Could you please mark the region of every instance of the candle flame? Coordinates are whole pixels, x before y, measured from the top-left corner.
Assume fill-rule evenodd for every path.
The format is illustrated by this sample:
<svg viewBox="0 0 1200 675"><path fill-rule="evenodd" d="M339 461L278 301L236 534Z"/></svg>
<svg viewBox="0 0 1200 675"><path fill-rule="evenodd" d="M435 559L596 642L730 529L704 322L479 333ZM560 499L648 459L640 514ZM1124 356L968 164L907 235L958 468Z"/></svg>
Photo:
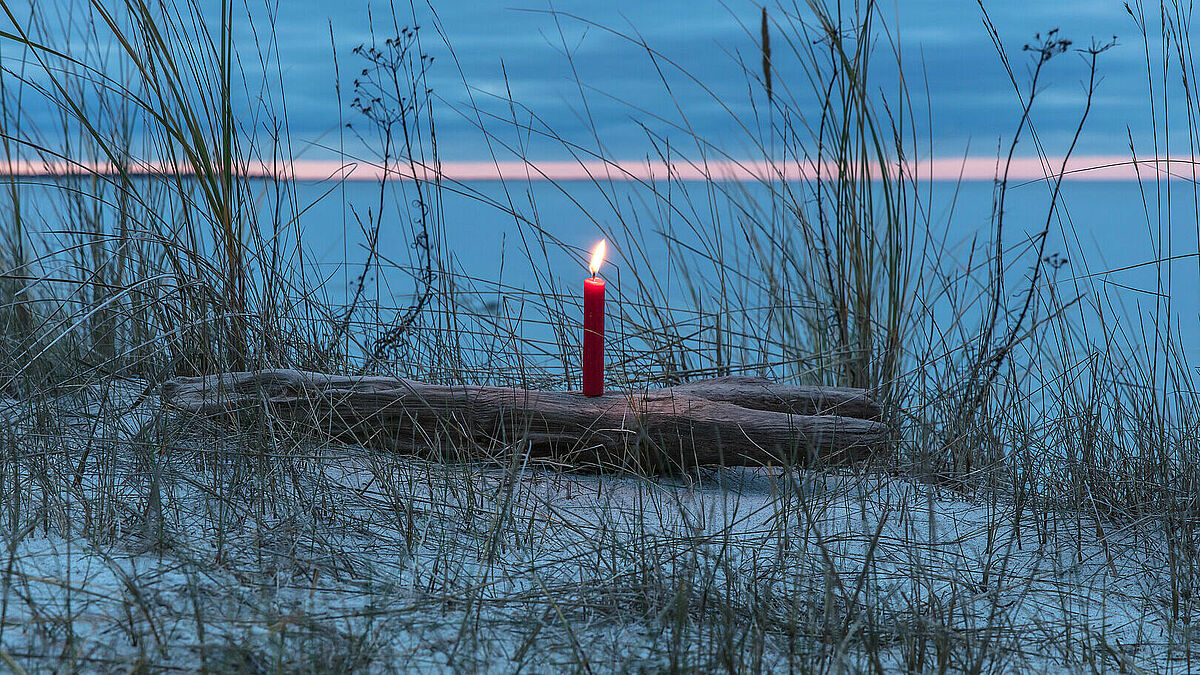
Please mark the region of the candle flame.
<svg viewBox="0 0 1200 675"><path fill-rule="evenodd" d="M597 274L605 256L606 250L606 240L601 240L593 250L589 266L589 269L593 277Z"/></svg>

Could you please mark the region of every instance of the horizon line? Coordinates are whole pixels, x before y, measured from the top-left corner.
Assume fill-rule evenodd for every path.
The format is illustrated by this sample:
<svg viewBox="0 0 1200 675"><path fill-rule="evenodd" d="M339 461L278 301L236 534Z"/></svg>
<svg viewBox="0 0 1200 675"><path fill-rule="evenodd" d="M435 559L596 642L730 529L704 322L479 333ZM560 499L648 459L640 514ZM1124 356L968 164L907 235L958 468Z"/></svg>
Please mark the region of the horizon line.
<svg viewBox="0 0 1200 675"><path fill-rule="evenodd" d="M592 182L653 182L666 181L763 182L826 179L838 175L839 167L834 162L812 163L724 160L703 163L632 160L582 160L442 161L430 166L415 162L387 167L363 160L297 160L289 162L248 162L237 169L237 175L254 179L287 179L299 181L325 181L436 180L459 182L515 181ZM937 158L904 164L905 180L928 181L995 181L1005 174L1009 182L1035 182L1053 179L1061 173L1064 180L1097 182L1152 180L1158 178L1195 181L1200 178L1200 159L1169 157L1137 160L1117 155L1090 155L1073 157L1064 165L1062 157L1016 157L1005 171L997 158ZM111 163L62 160L0 160L0 178L43 178L126 175L141 177L160 175L193 177L197 172L188 163L131 162L123 169ZM869 165L872 179L884 175L878 164ZM898 165L892 165L889 173L895 178Z"/></svg>

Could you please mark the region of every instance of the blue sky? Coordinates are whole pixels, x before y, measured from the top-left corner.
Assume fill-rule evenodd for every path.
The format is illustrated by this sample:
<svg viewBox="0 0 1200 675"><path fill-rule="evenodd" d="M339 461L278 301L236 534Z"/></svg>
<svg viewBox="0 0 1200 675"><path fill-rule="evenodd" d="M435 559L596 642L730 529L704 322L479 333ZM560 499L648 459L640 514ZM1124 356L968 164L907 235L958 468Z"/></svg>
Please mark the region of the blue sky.
<svg viewBox="0 0 1200 675"><path fill-rule="evenodd" d="M750 142L737 128L752 119L751 99L763 93L748 83L736 60L742 55L756 68L760 4L738 0L579 1L445 0L412 8L405 2L394 3L401 24L421 23L425 50L436 59L428 79L439 100L437 120L441 156L450 160L485 160L489 156L481 134L463 114L473 103L497 114L508 115L508 105L495 97L510 89L513 99L566 140L595 145L586 110L609 157L637 160L655 152L642 125L684 147L684 135L653 115L679 123L681 109L697 135L718 143L734 157L753 156ZM886 0L878 10L899 41L923 139L939 157L994 157L1016 127L1020 105L983 25L980 5L970 0ZM246 47L255 28L261 34L272 13L278 42L280 69L294 143L304 158L329 158L340 143L356 154L365 150L341 129L357 115L349 109L349 84L364 64L350 49L372 40L369 17L373 17L379 42L391 32L390 4L383 2L304 0L245 0L237 16L239 41ZM1102 56L1099 68L1102 80L1079 152L1098 155L1127 154L1130 131L1144 156L1151 144L1145 51L1139 31L1120 0L984 2L1024 86L1028 56L1019 49L1037 33L1056 28L1078 45L1117 38L1119 45ZM1050 155L1064 152L1082 107L1086 69L1078 54L1066 54L1048 65L1033 122ZM620 32L634 34L687 71L687 75L667 68L665 85L644 50L625 39L566 15L574 15ZM778 85L811 92L783 47L785 35L773 28ZM55 5L76 27L64 44L77 45L86 26L86 0L56 0L38 5L39 11ZM882 48L870 81L884 91L895 90L898 73ZM542 159L563 158L561 144L528 139L528 155ZM25 116L52 128L53 112L27 100ZM775 22L787 15L811 16L802 5L767 5ZM242 63L252 90L262 82L260 65L249 57ZM512 126L494 122L489 127L502 138L514 140ZM344 90L340 104L335 91L335 50ZM215 0L199 0L204 11L217 15ZM1145 8L1157 28L1158 5ZM11 68L13 53L0 55ZM1020 154L1035 154L1027 142ZM688 79L694 76L708 91Z"/></svg>
<svg viewBox="0 0 1200 675"><path fill-rule="evenodd" d="M592 136L584 118L583 96L611 156L637 159L653 151L640 124L665 131L635 107L677 120L676 100L700 136L725 140L734 155L749 151L727 107L744 119L750 116L750 92L736 59L740 53L756 65L759 3L666 0L661 2L564 2L525 4L505 2L438 2L435 11L449 47L432 35L429 7L417 7L417 20L425 23L425 47L436 59L430 82L444 102L438 121L443 153L448 159L481 159L481 134L447 107L466 108L465 82L475 89L475 103L488 106L488 94L504 94L506 84L514 97L562 136L583 143ZM999 141L1011 137L1019 112L1018 101L982 23L982 11L974 1L899 0L880 9L901 42L911 90L921 117L927 116L926 93L933 123L921 131L933 139L936 156L995 155ZM1101 83L1080 152L1095 154L1127 153L1127 126L1139 142L1150 142L1144 49L1139 32L1120 1L1098 1L985 3L1017 70L1018 81L1025 85L1027 56L1019 51L1036 33L1055 28L1079 45L1118 36L1118 46L1101 56ZM305 114L293 117L293 130L310 139L331 128L337 105L328 94L332 73L329 26L341 51L366 40L366 4L342 3L333 14L327 4L303 0L280 10L281 42L293 45L284 52L289 97ZM1049 64L1035 111L1036 128L1051 153L1064 151L1082 108L1086 69L1077 54L1066 54ZM687 70L721 99L721 105L678 72L668 72L669 93L645 53L632 43L571 18L569 13L621 32L633 33ZM894 89L897 75L881 49L873 83L886 90ZM800 75L779 53L783 38L775 28L776 64L799 83ZM355 59L341 56L344 75L354 75ZM553 142L529 152L554 155ZM768 6L773 18L781 15L778 7ZM462 75L449 57L452 48Z"/></svg>

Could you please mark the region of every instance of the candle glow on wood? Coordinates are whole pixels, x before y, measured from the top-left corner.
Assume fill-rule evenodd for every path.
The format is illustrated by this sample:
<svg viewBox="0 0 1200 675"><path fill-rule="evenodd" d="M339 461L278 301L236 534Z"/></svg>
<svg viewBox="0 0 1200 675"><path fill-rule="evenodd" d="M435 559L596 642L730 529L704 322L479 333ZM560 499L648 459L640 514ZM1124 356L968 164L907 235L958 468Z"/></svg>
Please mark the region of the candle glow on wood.
<svg viewBox="0 0 1200 675"><path fill-rule="evenodd" d="M587 396L601 396L604 391L603 377L604 363L604 319L605 285L603 279L596 276L603 261L606 250L606 243L603 239L594 249L589 266L592 276L584 281L584 328L582 369L583 373L583 393Z"/></svg>

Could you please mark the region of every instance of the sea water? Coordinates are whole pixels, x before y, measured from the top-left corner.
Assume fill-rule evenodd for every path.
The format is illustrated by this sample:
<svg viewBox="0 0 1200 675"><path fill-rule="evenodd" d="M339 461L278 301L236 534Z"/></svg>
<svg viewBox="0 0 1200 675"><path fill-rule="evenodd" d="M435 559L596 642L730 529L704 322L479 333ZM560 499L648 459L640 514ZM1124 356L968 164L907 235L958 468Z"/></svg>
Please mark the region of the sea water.
<svg viewBox="0 0 1200 675"><path fill-rule="evenodd" d="M259 231L285 250L299 243L305 258L304 285L332 307L342 307L354 297L382 308L381 319L409 305L422 288L426 253L421 232L429 237L430 266L435 274L454 276L456 288L479 298L484 312L512 299L555 298L565 306L556 320L568 323L586 274L586 254L602 237L609 240L610 257L603 270L611 301L651 302L704 316L704 301L682 270L701 276L717 274L710 258L728 256L724 263L750 275L762 274L746 256L746 204L771 202L763 185L557 182L535 181L450 183L424 189L426 225L422 228L415 184L399 182L297 182L279 215L271 204L277 187L267 182L252 183ZM1173 332L1190 363L1200 362L1200 220L1195 186L1184 180L1157 183L1065 181L1052 211L1050 186L1043 181L1014 185L1008 190L1003 211L1006 308L1017 311L1030 284L1040 232L1047 231L1038 286L1041 298L1052 288L1060 302L1078 301L1070 315L1093 330L1097 344L1116 331L1123 349L1156 350L1155 327ZM995 186L987 181L937 182L921 186L909 245L915 272L931 280L922 286L932 295L939 286L931 275L977 281L965 283L966 293L986 293L995 243ZM40 254L69 246L61 231L72 215L61 206L69 179L26 181L21 189L26 245ZM930 303L934 321L952 321L945 298L914 298L913 308ZM530 340L551 339L554 331L530 323ZM797 184L800 208L816 208ZM201 247L212 247L211 235L201 227ZM11 213L11 197L5 192L0 207ZM302 269L292 257L292 274ZM116 210L110 201L101 210Z"/></svg>

